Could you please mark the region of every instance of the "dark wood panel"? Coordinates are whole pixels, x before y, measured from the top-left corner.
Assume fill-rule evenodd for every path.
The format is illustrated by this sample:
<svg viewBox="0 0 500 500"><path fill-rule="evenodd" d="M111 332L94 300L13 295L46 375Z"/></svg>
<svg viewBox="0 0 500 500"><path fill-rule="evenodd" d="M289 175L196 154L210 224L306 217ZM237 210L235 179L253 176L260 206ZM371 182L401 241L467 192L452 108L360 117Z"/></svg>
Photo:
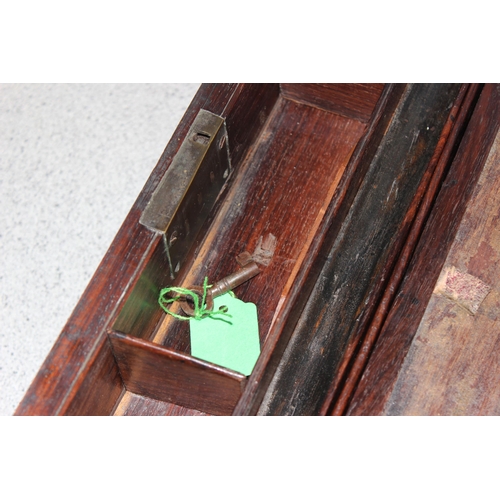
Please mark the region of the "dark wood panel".
<svg viewBox="0 0 500 500"><path fill-rule="evenodd" d="M376 104L380 97L384 88L384 84L298 84L282 83L281 90L284 97L313 106L351 118L364 122L368 122L372 114Z"/></svg>
<svg viewBox="0 0 500 500"><path fill-rule="evenodd" d="M460 90L460 85L430 85L412 85L408 87L375 155L338 236L328 254L320 276L281 360L260 411L263 414L308 415L320 413L325 404L349 344L359 341L369 322L404 243L422 195L421 184L428 184L430 164L454 103Z"/></svg>
<svg viewBox="0 0 500 500"><path fill-rule="evenodd" d="M262 98L270 108L274 98L267 95L263 88L252 86L250 91L245 85L230 84L224 85L208 84L202 86L189 107L142 191L137 199L70 318L16 411L17 415L30 414L58 414L71 405L71 399L78 396L78 389L92 368L88 363L99 358L98 352L105 347L106 329L114 320L120 308L141 276L149 256L157 246L159 237L139 224L140 215L171 161L200 108L207 109L216 114L230 113L234 129L239 122L240 129L248 128L250 142L259 134L260 116L255 117L256 123L246 122L249 116L244 110L254 103L258 106ZM243 95L246 103L240 102L239 106L231 105L235 91ZM276 97L276 87L269 87L270 93ZM233 116L233 111L241 117Z"/></svg>
<svg viewBox="0 0 500 500"><path fill-rule="evenodd" d="M156 344L130 336L111 332L110 338L119 369L125 385L128 391L154 399L217 415L230 415L241 395L247 378L240 374L170 350Z"/></svg>
<svg viewBox="0 0 500 500"><path fill-rule="evenodd" d="M156 400L135 394L130 392L126 392L121 400L119 407L115 411L114 416L209 416L209 414L170 403Z"/></svg>
<svg viewBox="0 0 500 500"><path fill-rule="evenodd" d="M405 358L413 341L419 324L429 300L466 208L489 153L500 124L500 89L498 85L486 84L483 90L459 149L437 199L404 280L381 332L347 413L351 415L370 415L383 413L395 385Z"/></svg>

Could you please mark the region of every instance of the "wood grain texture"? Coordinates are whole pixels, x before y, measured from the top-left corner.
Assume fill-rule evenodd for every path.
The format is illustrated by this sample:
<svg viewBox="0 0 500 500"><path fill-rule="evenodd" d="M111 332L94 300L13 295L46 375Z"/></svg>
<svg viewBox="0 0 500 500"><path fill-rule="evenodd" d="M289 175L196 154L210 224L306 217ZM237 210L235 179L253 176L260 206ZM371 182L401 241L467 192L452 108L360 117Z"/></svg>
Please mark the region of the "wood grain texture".
<svg viewBox="0 0 500 500"><path fill-rule="evenodd" d="M280 85L282 94L286 98L302 103L306 104L364 122L369 121L376 104L382 93L384 86L383 84L296 84L284 83Z"/></svg>
<svg viewBox="0 0 500 500"><path fill-rule="evenodd" d="M498 133L487 162L469 203L443 269L455 268L460 270L459 288L452 290L451 298L436 294L432 295L400 372L393 391L384 409L384 413L390 415L500 415L500 331L498 324L500 317L500 136ZM480 288L480 302L476 301L478 288Z"/></svg>
<svg viewBox="0 0 500 500"><path fill-rule="evenodd" d="M150 256L158 245L158 236L145 228L138 223L141 214L201 107L217 114L227 116L235 133L240 137L245 137L251 144L259 132L265 113L269 113L278 94L278 87L237 84L218 85L207 84L202 86L188 109L147 182L120 229L70 318L16 411L16 415L65 414L67 410L79 396L79 388L83 386L86 379L101 369L92 363L99 358L99 351L105 348L107 327L114 322L120 308L141 276ZM233 166L237 166L240 153L235 150L235 158ZM235 105L233 98L235 93L242 96ZM259 115L260 108L266 108L264 115ZM101 388L105 393L108 387L105 383ZM256 108L249 111L252 103ZM102 390L96 386L96 391Z"/></svg>
<svg viewBox="0 0 500 500"><path fill-rule="evenodd" d="M429 173L429 165L450 112L460 89L460 85L413 85L408 87L385 134L378 152L371 160L369 168L344 224L326 260L320 276L282 358L259 413L271 415L312 415L320 412L343 359L347 346L364 332L399 254L414 217L421 195L419 187Z"/></svg>
<svg viewBox="0 0 500 500"><path fill-rule="evenodd" d="M344 413L355 391L374 345L379 334L412 256L445 175L455 154L481 90L481 86L476 84L472 85L463 84L448 118L447 122L444 126L434 154L429 166L429 172L433 171L427 184L422 182L419 189L424 191L423 195L409 233L399 257L369 326L368 330L361 344L351 343L346 351L342 365L339 371L339 381L333 384L321 413L331 413L336 416Z"/></svg>
<svg viewBox="0 0 500 500"><path fill-rule="evenodd" d="M247 157L247 163L240 168L240 173L208 235L184 284L201 283L206 274L212 282L234 270L236 265L235 257L243 250L253 251L262 237L272 233L277 239L277 247L270 265L248 283L235 291L242 300L256 302L259 312L259 328L263 345L276 312L276 307L293 285L294 278L321 221L352 152L364 129L362 124L310 107L283 100L279 102L256 147ZM155 341L181 352L189 352L189 335L187 326L167 316Z"/></svg>
<svg viewBox="0 0 500 500"><path fill-rule="evenodd" d="M293 286L284 289L267 338L258 361L251 375L244 393L235 410L235 415L253 415L257 413L285 349L296 326L299 318L316 283L319 279L328 252L335 241L348 214L349 209L369 168L370 162L376 153L396 110L406 86L389 84L386 87L373 112L373 117L357 144L332 198L322 215L319 225L304 257L293 278Z"/></svg>
<svg viewBox="0 0 500 500"><path fill-rule="evenodd" d="M121 375L127 390L142 396L217 415L230 415L242 393L246 380L245 376L194 358L172 351L153 343L133 337L112 332L109 336Z"/></svg>
<svg viewBox="0 0 500 500"><path fill-rule="evenodd" d="M436 162L446 170L447 161L440 160L444 146L452 158L455 139L447 142L454 129L460 141L460 127L453 129L461 86L387 86L381 95L377 86L353 91L352 102L330 89L302 89L302 100L291 86L269 85L204 85L193 102L52 351L16 413L21 414L112 414L161 414L165 415L218 414L315 414L330 410L342 369L352 374L349 353L357 351L388 287L398 287L389 278L395 274L402 251L409 258L414 247L404 247L422 204L434 201L434 194L425 202L424 192L433 181ZM434 308L442 298L429 297L477 180L499 127L499 86L486 85L449 174L429 219L433 232L424 232L407 275L379 334L358 388L356 379L343 406L349 414L411 413L421 404L422 411L495 413L498 338L492 335L477 338L476 329L493 329L499 312L497 284L480 307L475 322L470 325L446 302L447 310ZM207 274L212 282L235 270L238 253L255 250L262 238L271 234L278 239L274 257L261 274L236 291L239 297L257 303L263 353L243 390L243 379L231 380L214 366L206 367L189 357L189 339L186 325L164 317L155 300L166 274L161 238L138 224L139 216L201 106L227 118L234 174L205 226L205 235L190 255L180 283L199 284ZM483 226L481 234L472 232L472 221L465 235L477 244L462 254L462 268L484 280L486 275L497 272L498 253L495 212L476 202ZM143 339L112 333L113 344L128 391L124 390L106 335L133 289L140 290L145 313L131 319L126 330ZM457 387L456 378L429 370L440 383L425 394L431 377L424 378L419 400L411 398L411 390L428 356L473 380ZM453 333L457 345L432 337L431 328L414 335L425 308L437 312L431 323ZM209 398L195 389L208 381L214 391ZM495 177L490 176L484 186L491 185L490 198L496 197ZM339 108L327 107L335 94ZM154 338L165 345L155 345L144 339Z"/></svg>
<svg viewBox="0 0 500 500"><path fill-rule="evenodd" d="M94 351L95 359L88 359L88 365L92 367L87 373L81 384L76 388L78 397L69 398L69 402L64 415L73 416L106 416L111 414L116 403L125 391L125 388L109 343L107 341L101 349Z"/></svg>
<svg viewBox="0 0 500 500"><path fill-rule="evenodd" d="M127 391L121 399L120 405L116 409L113 415L116 416L200 416L210 416L209 414L170 403L156 400L135 394Z"/></svg>
<svg viewBox="0 0 500 500"><path fill-rule="evenodd" d="M400 289L383 327L347 413L351 415L375 415L383 413L398 378L403 363L413 341L414 337L454 238L467 205L487 158L500 123L500 90L498 85L485 85L452 165L439 194Z"/></svg>

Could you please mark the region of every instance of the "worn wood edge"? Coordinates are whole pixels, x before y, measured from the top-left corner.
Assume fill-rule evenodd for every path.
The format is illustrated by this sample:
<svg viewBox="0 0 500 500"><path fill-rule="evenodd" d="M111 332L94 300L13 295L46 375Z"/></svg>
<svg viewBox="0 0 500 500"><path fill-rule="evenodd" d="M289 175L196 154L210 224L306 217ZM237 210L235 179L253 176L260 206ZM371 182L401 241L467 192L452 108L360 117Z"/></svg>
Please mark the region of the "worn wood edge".
<svg viewBox="0 0 500 500"><path fill-rule="evenodd" d="M262 414L317 414L325 397L328 386L335 374L332 363L337 367L341 361L347 342L356 337L368 321L383 286L378 278L387 278L394 264L400 245L409 227L418 187L427 171L429 163L447 117L460 89L456 84L443 87L411 86L403 97L391 120L391 126L395 127L390 137L384 137L384 144L389 148L377 152L370 165L370 176L350 209L350 215L331 251L317 293L322 294L321 302L316 302L313 294L308 298L306 316L302 318L295 332L294 344L289 343L287 350L282 359L262 408ZM351 288L348 277L343 270L340 279L343 288L341 299L335 302L336 308L329 307L330 299L326 296L335 290L333 275L335 269L339 272L347 262L366 246L369 239L357 237L352 241L350 235L359 224L368 224L373 215L368 206L379 207L392 225L397 225L385 240L379 240L388 231L387 226L378 219L377 230L373 237L383 244L365 258L360 278L365 283ZM396 202L403 212L393 214L392 204L389 200L396 181L397 174L397 186L403 189ZM387 154L391 154L390 169L380 170L380 162L385 162ZM429 120L439 118L439 128L435 131L429 129ZM383 189L373 193L373 182L380 182ZM368 282L366 274L375 265L376 274L371 273ZM403 112L415 113L409 122ZM401 147L400 142L394 134L407 134L400 136L405 145ZM300 375L295 371L298 365L303 367ZM342 331L342 337L336 329L337 322ZM361 273L357 271L352 274L351 280ZM314 351L307 347L314 342ZM359 269L353 263L352 270ZM400 155L405 155L403 163ZM298 376L303 376L298 384ZM344 309L346 299L348 308Z"/></svg>
<svg viewBox="0 0 500 500"><path fill-rule="evenodd" d="M393 305L388 314L355 392L345 414L350 415L376 415L383 414L385 406L391 394L428 302L452 244L470 198L479 178L500 125L500 86L486 83L482 91L455 157L438 195ZM409 323L402 325L402 316L412 319ZM449 202L453 203L453 211L446 211Z"/></svg>
<svg viewBox="0 0 500 500"><path fill-rule="evenodd" d="M231 370L172 350L160 345L141 339L117 332L109 331L109 338L120 373L127 391L143 396L216 415L229 415L232 411L247 382L247 376ZM134 371L134 360L136 356L147 359L154 357L154 371L158 373L169 372L179 381L169 387L169 381L165 379L160 389L154 386L154 381L143 374ZM190 373L199 373L199 378L204 380L203 391L194 390L188 376L184 376L181 370L175 370L176 365L187 367ZM227 384L232 387L233 401L232 405L223 399L228 399Z"/></svg>
<svg viewBox="0 0 500 500"><path fill-rule="evenodd" d="M113 318L126 293L116 290L121 288L130 291L130 274L122 271L119 282L113 268L113 263L124 243L132 241L134 251L126 255L123 265L135 267L138 255L140 261L144 252L148 251L155 235L138 224L140 214L175 155L184 137L200 109L205 106L214 112L219 112L226 107L237 86L229 84L219 88L214 84L206 84L201 86L187 110L149 178L130 211L73 312L16 410L14 415L63 414L70 404L69 399L76 397L79 388L90 368L88 364L97 357L97 352L106 340L105 330ZM113 291L106 288L106 284L112 278L116 287Z"/></svg>
<svg viewBox="0 0 500 500"><path fill-rule="evenodd" d="M360 167L365 157L375 154L378 145L390 120L391 115L405 89L405 85L388 85L384 90L375 108L372 119L350 158L343 175L318 229L309 247L309 251L295 277L295 285L289 292L288 297L283 297L277 310L265 344L255 367L249 378L246 389L233 414L238 415L256 415L268 386L271 381L280 359L307 299L307 296L317 280L322 264L321 248L330 246L341 226L341 222L347 214L346 206L355 195L364 175Z"/></svg>
<svg viewBox="0 0 500 500"><path fill-rule="evenodd" d="M498 327L500 316L500 132L498 132L464 213L438 280L405 359L390 397L384 408L384 415L414 415L487 416L500 415L500 331Z"/></svg>
<svg viewBox="0 0 500 500"><path fill-rule="evenodd" d="M430 164L430 169L434 173L428 178L428 183L424 182L420 188L423 193L423 198L419 205L410 231L385 290L366 333L362 333L362 338L361 342L352 343L348 348L338 375L331 387L320 414L343 415L356 388L371 351L390 308L406 270L442 181L449 167L468 122L473 108L477 100L481 86L476 84L472 85L464 84L447 120Z"/></svg>

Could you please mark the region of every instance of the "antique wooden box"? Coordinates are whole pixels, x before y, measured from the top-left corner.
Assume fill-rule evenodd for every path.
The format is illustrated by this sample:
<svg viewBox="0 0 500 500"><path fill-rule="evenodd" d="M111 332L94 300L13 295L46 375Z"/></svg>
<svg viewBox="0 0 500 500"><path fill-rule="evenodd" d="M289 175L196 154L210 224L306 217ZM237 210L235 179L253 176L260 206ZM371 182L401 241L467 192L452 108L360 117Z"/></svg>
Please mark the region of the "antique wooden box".
<svg viewBox="0 0 500 500"><path fill-rule="evenodd" d="M16 415L370 415L393 414L500 414L499 253L499 162L500 86L488 84L206 84L198 92L55 345L18 408ZM157 303L162 287L200 285L207 276L211 284L239 268L242 254L255 260L261 273L236 289L239 298L257 304L261 353L250 376L190 356L189 324L166 315Z"/></svg>

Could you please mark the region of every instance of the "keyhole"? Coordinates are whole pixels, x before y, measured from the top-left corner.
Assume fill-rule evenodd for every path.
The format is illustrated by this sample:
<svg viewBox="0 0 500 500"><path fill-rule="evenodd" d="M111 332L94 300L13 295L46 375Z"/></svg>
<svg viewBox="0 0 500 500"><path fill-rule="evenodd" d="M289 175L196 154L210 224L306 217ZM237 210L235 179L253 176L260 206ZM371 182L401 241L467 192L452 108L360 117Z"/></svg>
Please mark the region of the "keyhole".
<svg viewBox="0 0 500 500"><path fill-rule="evenodd" d="M209 142L211 137L209 134L202 132L197 132L193 137L194 142L201 143L199 144L207 145Z"/></svg>

